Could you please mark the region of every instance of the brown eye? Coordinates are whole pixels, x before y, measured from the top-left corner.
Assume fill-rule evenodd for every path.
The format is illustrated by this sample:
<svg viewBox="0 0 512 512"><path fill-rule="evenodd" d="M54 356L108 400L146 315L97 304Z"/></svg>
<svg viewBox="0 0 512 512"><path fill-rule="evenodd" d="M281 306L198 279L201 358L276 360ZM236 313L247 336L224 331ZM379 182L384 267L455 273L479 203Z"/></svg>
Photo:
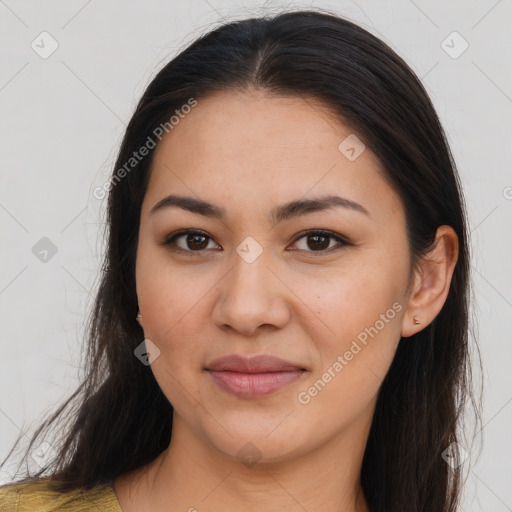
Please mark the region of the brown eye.
<svg viewBox="0 0 512 512"><path fill-rule="evenodd" d="M175 233L165 239L162 245L169 246L174 252L189 253L200 252L208 249L209 244L212 239L207 234L200 231L192 230L187 230Z"/></svg>
<svg viewBox="0 0 512 512"><path fill-rule="evenodd" d="M309 247L315 250L320 249L318 250L323 250L328 248L330 240L330 238L326 236L322 235L310 235L307 237L307 241L308 247Z"/></svg>
<svg viewBox="0 0 512 512"><path fill-rule="evenodd" d="M187 235L184 235L186 247L193 250L196 249L201 250L206 248L208 246L207 237L202 235L191 234Z"/></svg>
<svg viewBox="0 0 512 512"><path fill-rule="evenodd" d="M299 249L308 252L331 253L331 249L336 250L350 244L340 236L330 231L310 231L305 233L299 238L296 239L295 244L304 239L305 241ZM333 245L332 242L336 242Z"/></svg>
<svg viewBox="0 0 512 512"><path fill-rule="evenodd" d="M168 246L174 252L200 255L204 251L214 249L219 251L219 246L215 243L211 237L204 232L196 230L183 230L176 233L171 234L163 241L161 245ZM333 252L351 244L339 235L331 231L319 230L311 230L303 233L301 237L296 238L294 244L297 245L299 241L305 240L298 249L304 252L324 254ZM214 243L214 247L209 246L210 242Z"/></svg>

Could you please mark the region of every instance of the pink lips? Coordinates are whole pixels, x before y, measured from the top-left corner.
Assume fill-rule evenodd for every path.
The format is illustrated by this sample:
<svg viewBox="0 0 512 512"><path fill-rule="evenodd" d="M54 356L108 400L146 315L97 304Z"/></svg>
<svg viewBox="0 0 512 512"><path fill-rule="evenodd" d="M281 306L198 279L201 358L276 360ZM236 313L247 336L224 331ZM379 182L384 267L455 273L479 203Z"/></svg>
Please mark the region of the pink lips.
<svg viewBox="0 0 512 512"><path fill-rule="evenodd" d="M288 362L273 356L266 355L247 357L236 355L232 355L217 359L208 365L206 369L217 385L224 390L240 397L251 398L264 396L274 392L290 384L300 378L306 371L298 365Z"/></svg>

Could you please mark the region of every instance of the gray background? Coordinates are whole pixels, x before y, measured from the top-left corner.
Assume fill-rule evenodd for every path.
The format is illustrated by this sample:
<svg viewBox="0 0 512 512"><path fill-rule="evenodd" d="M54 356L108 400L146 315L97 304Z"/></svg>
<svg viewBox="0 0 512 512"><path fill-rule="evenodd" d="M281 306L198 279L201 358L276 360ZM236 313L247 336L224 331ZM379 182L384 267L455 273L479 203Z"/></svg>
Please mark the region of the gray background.
<svg viewBox="0 0 512 512"><path fill-rule="evenodd" d="M28 435L39 420L67 395L79 381L80 346L86 315L93 302L103 244L101 236L104 202L96 199L91 192L107 180L126 124L138 99L154 73L180 49L216 23L284 8L316 6L327 8L353 19L392 46L422 79L447 132L465 190L473 238L474 315L484 366L483 380L487 389L484 398L484 442L481 456L468 474L463 510L492 512L512 510L512 394L510 321L512 305L511 234L512 185L511 151L512 61L511 1L430 1L410 0L347 2L230 2L217 0L173 1L30 1L0 0L0 46L1 164L0 214L1 228L0 298L3 355L0 359L0 457L4 457L21 430ZM46 236L58 250L45 255L37 243ZM52 44L58 44L56 51L45 59L39 55L50 50ZM8 469L0 475L3 481L10 480Z"/></svg>

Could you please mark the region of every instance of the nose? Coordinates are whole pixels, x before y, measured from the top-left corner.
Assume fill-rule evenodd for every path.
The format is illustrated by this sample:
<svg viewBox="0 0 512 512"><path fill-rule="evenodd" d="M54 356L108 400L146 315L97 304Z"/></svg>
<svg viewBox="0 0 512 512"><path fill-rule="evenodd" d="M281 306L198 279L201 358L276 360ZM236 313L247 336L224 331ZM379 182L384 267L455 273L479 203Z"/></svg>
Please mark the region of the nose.
<svg viewBox="0 0 512 512"><path fill-rule="evenodd" d="M263 329L275 329L282 328L290 321L291 309L289 300L292 292L283 282L276 271L270 267L263 254L252 263L248 263L236 254L233 267L218 285L220 291L214 306L212 314L213 321L221 330L232 329L246 336L252 336Z"/></svg>

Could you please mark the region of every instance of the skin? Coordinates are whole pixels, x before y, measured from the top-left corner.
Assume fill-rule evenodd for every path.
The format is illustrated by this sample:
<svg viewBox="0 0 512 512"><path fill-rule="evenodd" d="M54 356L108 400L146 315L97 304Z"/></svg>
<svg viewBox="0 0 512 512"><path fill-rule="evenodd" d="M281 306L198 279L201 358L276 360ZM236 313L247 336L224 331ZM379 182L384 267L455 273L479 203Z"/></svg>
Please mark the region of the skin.
<svg viewBox="0 0 512 512"><path fill-rule="evenodd" d="M450 226L439 227L434 250L413 269L406 236L405 213L400 199L383 177L383 169L368 147L352 162L337 147L353 130L335 120L327 108L314 99L277 96L259 89L218 94L203 98L158 145L141 214L136 271L137 292L144 334L161 352L150 366L163 392L174 407L172 440L168 449L148 465L117 478L113 484L123 512L195 510L226 511L369 511L360 487L359 473L379 388L392 361L401 336L408 337L431 323L445 302L457 256L457 238ZM308 369L297 382L262 398L242 398L223 392L203 368L216 357L232 354L272 354ZM273 225L267 217L272 208L289 201L314 198L334 193L361 204L369 214L342 207L306 214ZM356 337L396 304L401 308L355 356L306 405L298 400L299 393L306 391L348 350ZM170 194L197 197L225 208L227 217L222 221L172 207L150 214L151 207ZM174 242L189 253L179 254L158 243L180 229L201 229L209 234L200 253L184 235ZM331 237L320 250L308 236L296 237L302 230L328 229L351 241L342 247ZM249 264L235 250L247 236L253 237L264 251ZM257 463L249 466L237 452L249 443Z"/></svg>

